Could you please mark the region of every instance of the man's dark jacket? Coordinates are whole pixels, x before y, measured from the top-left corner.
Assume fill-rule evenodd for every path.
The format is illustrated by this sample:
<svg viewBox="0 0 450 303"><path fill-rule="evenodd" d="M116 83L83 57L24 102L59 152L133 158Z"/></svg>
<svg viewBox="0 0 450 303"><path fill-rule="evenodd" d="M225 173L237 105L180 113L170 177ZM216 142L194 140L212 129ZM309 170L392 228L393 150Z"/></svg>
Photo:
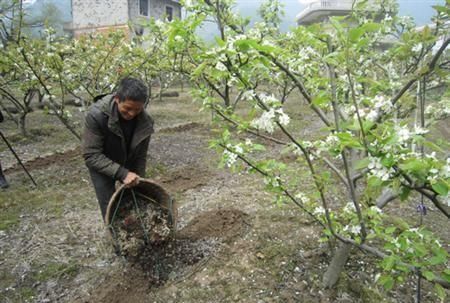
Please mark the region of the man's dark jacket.
<svg viewBox="0 0 450 303"><path fill-rule="evenodd" d="M145 176L146 160L148 147L151 135L153 132L153 120L144 110L138 115L134 132L128 152L127 151L126 143L119 122L119 113L115 102L112 95L107 95L93 105L90 109L86 116L83 138L83 156L90 173L102 211L103 215L114 189L115 180L123 181L129 171L131 171L141 176Z"/></svg>

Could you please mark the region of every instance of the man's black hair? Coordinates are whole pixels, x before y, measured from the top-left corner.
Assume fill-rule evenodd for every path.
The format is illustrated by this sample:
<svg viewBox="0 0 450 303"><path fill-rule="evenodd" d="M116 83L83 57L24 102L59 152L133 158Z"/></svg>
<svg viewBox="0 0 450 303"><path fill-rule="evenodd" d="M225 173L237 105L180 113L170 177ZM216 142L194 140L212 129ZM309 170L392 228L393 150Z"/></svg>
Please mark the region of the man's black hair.
<svg viewBox="0 0 450 303"><path fill-rule="evenodd" d="M121 80L118 87L116 95L121 103L127 99L137 102L141 102L143 103L147 102L148 96L148 89L146 85L141 80L134 78L130 77L126 77Z"/></svg>

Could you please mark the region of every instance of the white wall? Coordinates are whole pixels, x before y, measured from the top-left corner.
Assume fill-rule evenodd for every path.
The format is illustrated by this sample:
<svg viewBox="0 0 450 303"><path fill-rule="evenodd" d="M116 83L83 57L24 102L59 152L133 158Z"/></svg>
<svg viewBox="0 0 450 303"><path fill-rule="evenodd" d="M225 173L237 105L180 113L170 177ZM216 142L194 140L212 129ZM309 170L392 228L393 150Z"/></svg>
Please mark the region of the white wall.
<svg viewBox="0 0 450 303"><path fill-rule="evenodd" d="M128 7L127 0L72 0L72 25L74 29L84 29L127 24L128 20Z"/></svg>

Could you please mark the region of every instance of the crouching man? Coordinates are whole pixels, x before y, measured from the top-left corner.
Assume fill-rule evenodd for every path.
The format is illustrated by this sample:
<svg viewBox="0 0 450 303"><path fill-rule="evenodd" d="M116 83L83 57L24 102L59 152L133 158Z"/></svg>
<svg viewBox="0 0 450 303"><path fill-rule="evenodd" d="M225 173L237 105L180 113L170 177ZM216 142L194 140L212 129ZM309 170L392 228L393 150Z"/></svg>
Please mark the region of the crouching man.
<svg viewBox="0 0 450 303"><path fill-rule="evenodd" d="M86 116L82 151L85 163L88 168L100 207L104 221L108 203L115 190L115 182L120 181L128 187L132 187L138 184L140 176L144 177L146 167L147 151L153 129L153 119L143 110L148 97L148 89L142 81L128 77L121 80L117 90L114 94L105 96L92 105Z"/></svg>

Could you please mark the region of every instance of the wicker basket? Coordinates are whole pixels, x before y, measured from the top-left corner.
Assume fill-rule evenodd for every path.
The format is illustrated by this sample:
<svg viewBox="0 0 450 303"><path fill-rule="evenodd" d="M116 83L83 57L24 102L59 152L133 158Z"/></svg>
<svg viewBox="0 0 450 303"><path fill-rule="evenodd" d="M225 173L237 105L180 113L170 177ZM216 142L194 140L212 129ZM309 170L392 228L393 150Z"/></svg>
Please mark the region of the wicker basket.
<svg viewBox="0 0 450 303"><path fill-rule="evenodd" d="M139 184L131 189L138 195L145 196L149 201L151 200L156 203L161 207L169 211L170 217L169 217L172 230L174 233L176 229L177 213L177 209L175 201L167 192L164 188L150 180L146 179L140 179ZM106 225L110 226L113 221L113 217L119 201L122 194L122 190L126 192L123 194L130 194L131 190L127 190L124 185L121 185L115 192L112 196L109 202L107 209L105 220Z"/></svg>

